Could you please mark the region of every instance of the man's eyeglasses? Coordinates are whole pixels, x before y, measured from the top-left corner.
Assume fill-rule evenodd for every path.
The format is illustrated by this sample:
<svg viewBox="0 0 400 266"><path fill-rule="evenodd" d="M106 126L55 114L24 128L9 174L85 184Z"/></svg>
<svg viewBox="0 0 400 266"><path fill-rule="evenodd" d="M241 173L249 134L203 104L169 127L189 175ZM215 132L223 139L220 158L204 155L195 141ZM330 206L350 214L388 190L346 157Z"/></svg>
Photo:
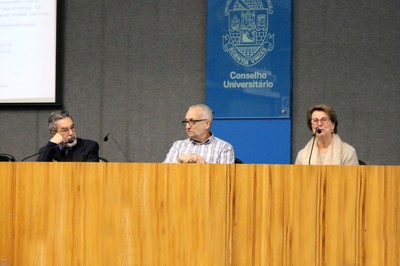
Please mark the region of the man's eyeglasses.
<svg viewBox="0 0 400 266"><path fill-rule="evenodd" d="M182 123L183 126L187 126L185 125L188 124L192 126L196 124L196 122L205 121L208 119L202 119L194 120L190 119L192 120L183 120Z"/></svg>
<svg viewBox="0 0 400 266"><path fill-rule="evenodd" d="M326 124L329 120L330 121L329 117L323 117L320 119L317 118L311 119L311 123L315 125L319 124L320 121L322 124Z"/></svg>
<svg viewBox="0 0 400 266"><path fill-rule="evenodd" d="M76 126L74 125L69 128L63 128L60 130L56 132L63 134L68 134L69 132L70 131L75 132L76 128Z"/></svg>

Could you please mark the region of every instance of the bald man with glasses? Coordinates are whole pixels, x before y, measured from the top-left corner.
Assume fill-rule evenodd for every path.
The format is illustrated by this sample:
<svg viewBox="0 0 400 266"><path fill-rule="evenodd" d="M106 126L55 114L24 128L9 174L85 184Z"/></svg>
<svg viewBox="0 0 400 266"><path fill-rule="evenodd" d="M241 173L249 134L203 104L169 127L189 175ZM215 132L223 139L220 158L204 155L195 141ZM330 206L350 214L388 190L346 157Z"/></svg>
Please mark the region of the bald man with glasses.
<svg viewBox="0 0 400 266"><path fill-rule="evenodd" d="M174 142L167 155L163 163L212 163L229 164L234 163L234 150L231 144L214 136L210 130L213 117L212 110L206 105L202 104L198 104L189 107L184 120L182 121L182 125L185 126L188 138L184 140L179 140Z"/></svg>

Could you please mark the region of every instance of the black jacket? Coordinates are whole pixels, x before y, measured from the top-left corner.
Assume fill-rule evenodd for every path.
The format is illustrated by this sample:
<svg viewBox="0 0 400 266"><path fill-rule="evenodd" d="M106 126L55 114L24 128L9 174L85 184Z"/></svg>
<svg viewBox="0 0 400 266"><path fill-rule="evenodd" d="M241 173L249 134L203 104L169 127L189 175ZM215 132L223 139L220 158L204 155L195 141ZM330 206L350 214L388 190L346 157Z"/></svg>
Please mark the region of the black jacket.
<svg viewBox="0 0 400 266"><path fill-rule="evenodd" d="M42 162L49 162L53 161L66 162L99 162L99 146L97 142L92 140L77 138L77 144L71 148L65 148L62 150L58 147L59 145L49 141L46 146L42 147L39 151L40 153L38 157L37 161ZM68 151L66 154L66 149Z"/></svg>

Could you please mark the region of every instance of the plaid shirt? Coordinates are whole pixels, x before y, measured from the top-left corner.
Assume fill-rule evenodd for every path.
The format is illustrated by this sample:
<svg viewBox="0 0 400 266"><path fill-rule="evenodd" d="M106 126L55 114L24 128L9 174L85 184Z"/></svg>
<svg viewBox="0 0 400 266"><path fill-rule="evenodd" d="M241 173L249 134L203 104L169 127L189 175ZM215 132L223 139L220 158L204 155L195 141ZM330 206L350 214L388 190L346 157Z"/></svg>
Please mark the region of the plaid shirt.
<svg viewBox="0 0 400 266"><path fill-rule="evenodd" d="M177 163L179 157L185 154L195 154L199 155L203 157L207 163L216 163L227 164L234 163L234 150L231 144L216 137L212 136L201 144L189 138L188 139L175 141L173 145L169 151L163 163Z"/></svg>

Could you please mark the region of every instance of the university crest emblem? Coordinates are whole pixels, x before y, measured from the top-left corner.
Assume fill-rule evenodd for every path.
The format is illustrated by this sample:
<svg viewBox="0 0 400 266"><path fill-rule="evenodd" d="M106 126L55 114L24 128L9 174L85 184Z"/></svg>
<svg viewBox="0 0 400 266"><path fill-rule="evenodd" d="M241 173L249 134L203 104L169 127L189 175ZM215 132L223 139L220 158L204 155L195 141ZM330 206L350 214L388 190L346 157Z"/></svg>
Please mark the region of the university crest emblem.
<svg viewBox="0 0 400 266"><path fill-rule="evenodd" d="M274 34L268 33L268 23L269 15L273 13L271 0L227 0L225 11L225 16L228 17L228 28L229 34L222 36L223 42L223 47L224 51L229 53L236 62L244 66L251 66L256 64L264 58L268 52L273 50L274 46Z"/></svg>

